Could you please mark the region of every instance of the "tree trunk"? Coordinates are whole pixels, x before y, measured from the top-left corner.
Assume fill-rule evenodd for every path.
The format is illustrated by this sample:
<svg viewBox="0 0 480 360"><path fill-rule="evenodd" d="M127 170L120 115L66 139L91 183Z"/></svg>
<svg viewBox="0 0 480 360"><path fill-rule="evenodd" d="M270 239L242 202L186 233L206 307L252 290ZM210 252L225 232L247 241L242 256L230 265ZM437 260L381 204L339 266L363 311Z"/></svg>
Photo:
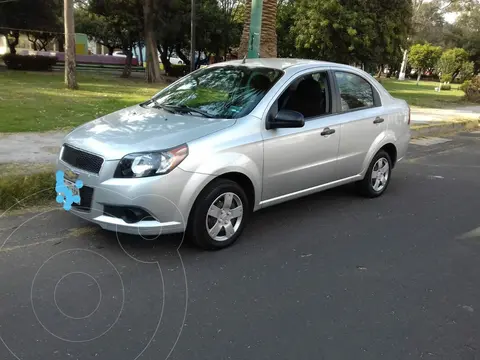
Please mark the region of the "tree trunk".
<svg viewBox="0 0 480 360"><path fill-rule="evenodd" d="M139 65L143 67L143 56L142 45L140 44L138 45L139 49Z"/></svg>
<svg viewBox="0 0 480 360"><path fill-rule="evenodd" d="M277 57L277 41L276 26L277 4L277 0L263 0L262 13L262 22L260 40L260 57L264 58ZM238 53L239 58L243 58L247 54L250 43L250 21L252 4L252 0L246 0L245 9L245 20Z"/></svg>
<svg viewBox="0 0 480 360"><path fill-rule="evenodd" d="M111 56L112 56L114 51L114 47L110 46L108 46L108 55Z"/></svg>
<svg viewBox="0 0 480 360"><path fill-rule="evenodd" d="M158 58L157 47L155 36L154 27L153 0L144 0L144 32L145 36L146 56L146 81L149 83L153 83L157 82L161 78Z"/></svg>
<svg viewBox="0 0 480 360"><path fill-rule="evenodd" d="M16 54L16 47L19 43L19 37L20 35L18 31L14 31L10 33L13 36L14 40L15 41L11 42L10 43L9 36L5 36L8 44L9 48L11 54Z"/></svg>
<svg viewBox="0 0 480 360"><path fill-rule="evenodd" d="M265 58L277 58L277 39L276 28L277 6L277 0L264 0L263 6L262 17L262 21L260 49L260 57Z"/></svg>
<svg viewBox="0 0 480 360"><path fill-rule="evenodd" d="M124 78L129 78L131 74L132 66L132 59L133 57L132 50L131 48L127 48L123 50L126 54L127 55L124 68L121 77Z"/></svg>
<svg viewBox="0 0 480 360"><path fill-rule="evenodd" d="M240 59L244 57L248 52L250 32L250 22L252 2L251 0L246 0L245 5L245 16L243 29L241 37L240 44L238 51L238 56Z"/></svg>
<svg viewBox="0 0 480 360"><path fill-rule="evenodd" d="M73 0L64 0L64 14L65 36L66 51L65 54L65 83L70 90L78 89L78 86L76 78L76 66L75 43L75 30L74 19L73 4Z"/></svg>
<svg viewBox="0 0 480 360"><path fill-rule="evenodd" d="M61 52L65 52L65 48L64 45L65 40L64 37L60 36L58 39L58 51Z"/></svg>
<svg viewBox="0 0 480 360"><path fill-rule="evenodd" d="M422 71L422 69L419 69L418 72L417 80L416 85L418 86L421 79Z"/></svg>
<svg viewBox="0 0 480 360"><path fill-rule="evenodd" d="M37 42L36 44L37 39L34 37L33 36L33 40L30 34L27 34L27 38L28 40L32 45L34 51L37 51Z"/></svg>
<svg viewBox="0 0 480 360"><path fill-rule="evenodd" d="M452 84L458 76L460 72L460 69L459 69L453 73L452 76L452 82L451 80Z"/></svg>
<svg viewBox="0 0 480 360"><path fill-rule="evenodd" d="M200 57L202 50L199 50L198 53L198 55L196 59L194 70L198 69L200 66Z"/></svg>
<svg viewBox="0 0 480 360"><path fill-rule="evenodd" d="M163 48L159 46L158 50L160 53L160 57L166 74L170 74L172 67L172 66L168 57L168 48L169 47L165 46Z"/></svg>
<svg viewBox="0 0 480 360"><path fill-rule="evenodd" d="M181 51L180 44L177 44L175 47L175 51L180 59L184 62L185 65L190 66L190 59Z"/></svg>
<svg viewBox="0 0 480 360"><path fill-rule="evenodd" d="M408 50L404 50L403 59L398 79L401 81L405 80L407 67L408 54Z"/></svg>
<svg viewBox="0 0 480 360"><path fill-rule="evenodd" d="M385 65L381 64L378 71L377 75L377 79L378 77L380 80L383 70L384 70L384 66Z"/></svg>

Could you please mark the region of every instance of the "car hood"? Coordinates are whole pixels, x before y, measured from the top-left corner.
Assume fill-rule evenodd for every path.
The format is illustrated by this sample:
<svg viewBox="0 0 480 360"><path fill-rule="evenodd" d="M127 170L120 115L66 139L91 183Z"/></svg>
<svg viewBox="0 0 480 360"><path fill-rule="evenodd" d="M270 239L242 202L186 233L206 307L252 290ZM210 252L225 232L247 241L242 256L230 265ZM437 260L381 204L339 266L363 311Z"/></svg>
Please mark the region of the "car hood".
<svg viewBox="0 0 480 360"><path fill-rule="evenodd" d="M152 108L146 108L136 105L107 115L78 127L66 136L64 142L75 147L101 156L108 160L117 160L130 153L160 150L171 148L207 135L233 125L236 121L232 119L216 119L171 113Z"/></svg>

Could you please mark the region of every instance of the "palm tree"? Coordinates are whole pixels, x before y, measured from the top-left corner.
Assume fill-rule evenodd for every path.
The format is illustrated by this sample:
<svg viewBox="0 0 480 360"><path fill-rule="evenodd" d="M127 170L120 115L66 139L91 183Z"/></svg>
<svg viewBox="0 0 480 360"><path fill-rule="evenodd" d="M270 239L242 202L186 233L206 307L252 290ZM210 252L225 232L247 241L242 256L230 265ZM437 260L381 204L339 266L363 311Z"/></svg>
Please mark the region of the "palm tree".
<svg viewBox="0 0 480 360"><path fill-rule="evenodd" d="M264 58L269 57L277 57L277 41L276 26L277 4L277 0L263 0L260 45L260 57ZM248 53L248 49L250 42L250 17L252 4L252 0L246 0L245 15L244 27L239 48L239 58L243 58Z"/></svg>

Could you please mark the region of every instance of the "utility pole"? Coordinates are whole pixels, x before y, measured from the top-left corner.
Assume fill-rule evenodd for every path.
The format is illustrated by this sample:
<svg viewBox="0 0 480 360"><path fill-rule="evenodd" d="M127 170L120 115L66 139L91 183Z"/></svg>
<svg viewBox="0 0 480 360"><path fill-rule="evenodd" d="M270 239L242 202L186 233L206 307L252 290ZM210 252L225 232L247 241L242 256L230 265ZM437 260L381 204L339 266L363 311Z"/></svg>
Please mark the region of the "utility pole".
<svg viewBox="0 0 480 360"><path fill-rule="evenodd" d="M252 0L250 19L250 26L249 43L247 57L250 58L260 58L260 41L262 20L262 16L263 0Z"/></svg>
<svg viewBox="0 0 480 360"><path fill-rule="evenodd" d="M190 65L190 69L192 73L195 69L195 0L191 0L191 44Z"/></svg>
<svg viewBox="0 0 480 360"><path fill-rule="evenodd" d="M73 90L78 88L76 77L76 59L75 52L76 54L75 43L75 28L74 21L73 0L64 0L64 17L65 39L65 83L69 89Z"/></svg>

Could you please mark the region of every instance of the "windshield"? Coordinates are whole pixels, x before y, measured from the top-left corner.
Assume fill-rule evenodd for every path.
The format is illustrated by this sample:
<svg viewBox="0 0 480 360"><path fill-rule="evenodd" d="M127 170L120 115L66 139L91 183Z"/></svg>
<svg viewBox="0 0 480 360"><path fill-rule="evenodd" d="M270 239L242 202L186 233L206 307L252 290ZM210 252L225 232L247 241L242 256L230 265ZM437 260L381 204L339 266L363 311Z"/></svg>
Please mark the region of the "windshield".
<svg viewBox="0 0 480 360"><path fill-rule="evenodd" d="M236 118L247 115L259 102L284 73L280 70L260 67L254 68L243 66L225 66L200 69L194 73L186 76L173 86L162 91L154 97L145 105L161 108L171 112L187 112L193 115L216 118Z"/></svg>

